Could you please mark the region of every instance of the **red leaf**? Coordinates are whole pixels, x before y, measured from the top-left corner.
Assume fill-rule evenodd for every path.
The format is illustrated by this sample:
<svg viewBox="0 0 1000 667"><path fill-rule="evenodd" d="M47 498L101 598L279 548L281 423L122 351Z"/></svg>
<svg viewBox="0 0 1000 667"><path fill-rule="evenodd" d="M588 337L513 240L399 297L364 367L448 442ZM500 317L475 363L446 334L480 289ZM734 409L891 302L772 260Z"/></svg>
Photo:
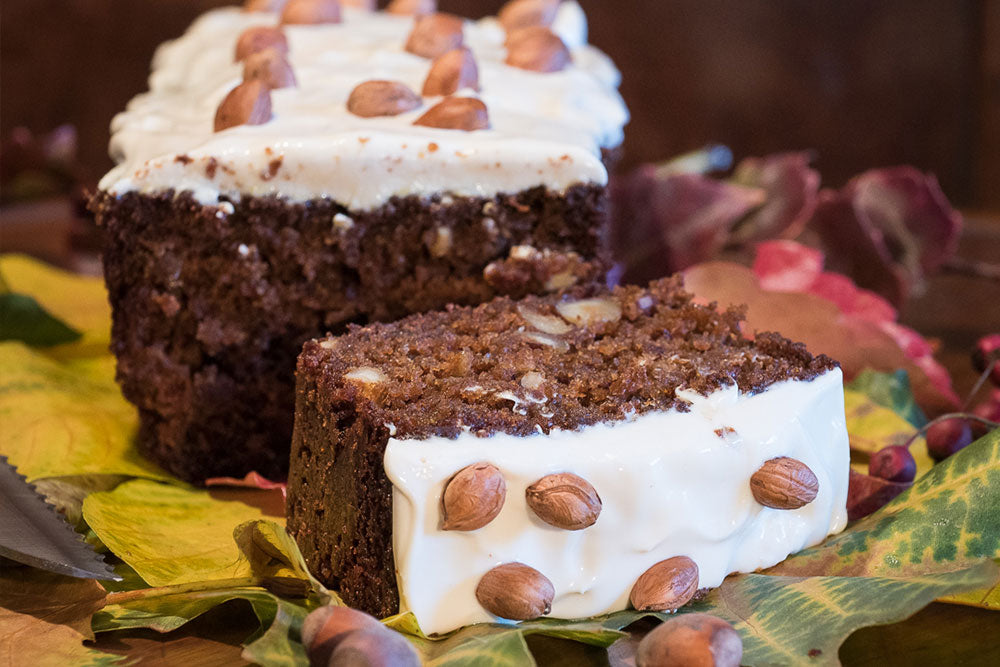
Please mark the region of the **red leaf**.
<svg viewBox="0 0 1000 667"><path fill-rule="evenodd" d="M734 182L744 186L761 188L766 191L766 202L738 225L733 235L733 240L741 244L779 237L793 238L801 232L813 215L817 206L820 181L820 174L810 167L810 154L806 152L786 152L758 158L753 157L745 159L736 167L733 177Z"/></svg>
<svg viewBox="0 0 1000 667"><path fill-rule="evenodd" d="M283 482L275 482L267 479L254 471L250 471L242 479L229 477L220 477L205 479L205 486L225 486L255 488L263 490L280 490L283 500L286 496L287 488L287 484Z"/></svg>
<svg viewBox="0 0 1000 667"><path fill-rule="evenodd" d="M894 482L863 474L851 469L849 476L849 484L847 504L848 519L852 521L872 514L911 486L913 482Z"/></svg>

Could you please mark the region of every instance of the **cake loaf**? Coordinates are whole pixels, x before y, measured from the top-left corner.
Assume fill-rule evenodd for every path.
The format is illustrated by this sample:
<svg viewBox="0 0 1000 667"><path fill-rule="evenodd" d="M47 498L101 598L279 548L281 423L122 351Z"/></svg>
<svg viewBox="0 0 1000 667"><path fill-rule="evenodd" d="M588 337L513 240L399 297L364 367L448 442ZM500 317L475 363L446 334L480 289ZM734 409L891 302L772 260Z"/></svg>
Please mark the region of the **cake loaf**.
<svg viewBox="0 0 1000 667"><path fill-rule="evenodd" d="M411 610L425 633L442 633L471 623L544 615L575 619L626 608L673 609L701 588L718 586L728 573L767 567L845 527L849 455L840 367L775 334L759 333L752 342L740 334L741 312L694 304L675 277L643 287L577 288L564 294L513 300L503 297L477 307L453 307L306 343L298 362L296 416L289 483L288 523L313 573L351 605L380 616ZM658 599L657 591L673 590L679 597Z"/></svg>
<svg viewBox="0 0 1000 667"><path fill-rule="evenodd" d="M430 3L394 2L390 11L376 12L328 0L287 0L212 11L199 18L183 36L157 50L147 93L138 96L114 119L111 152L118 165L103 179L91 205L109 238L103 264L113 312L112 346L124 395L140 408L142 449L167 469L188 480L256 471L268 476L285 475L292 427L295 359L305 339L343 330L346 323L388 320L454 303L476 304L500 294L542 293L602 278L605 269L606 157L619 146L627 113L617 92L618 73L604 54L586 44L586 21L576 2L547 3L547 13L511 12L474 22L431 12Z"/></svg>

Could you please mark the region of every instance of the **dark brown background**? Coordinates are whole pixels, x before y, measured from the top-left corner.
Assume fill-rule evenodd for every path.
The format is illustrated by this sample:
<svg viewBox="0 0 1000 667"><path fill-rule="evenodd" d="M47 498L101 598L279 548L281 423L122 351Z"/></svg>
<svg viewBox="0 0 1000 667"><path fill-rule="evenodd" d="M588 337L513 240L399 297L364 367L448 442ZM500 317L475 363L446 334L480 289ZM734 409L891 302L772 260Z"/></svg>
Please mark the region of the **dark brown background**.
<svg viewBox="0 0 1000 667"><path fill-rule="evenodd" d="M1000 0L776 0L749 2L726 0L581 0L590 18L592 41L609 53L625 74L622 91L634 115L626 140L627 164L660 159L713 142L727 143L737 156L812 147L827 184L838 185L853 174L873 166L910 163L938 175L947 194L957 205L1000 209ZM2 11L0 124L5 137L13 126L25 125L38 133L69 121L80 129L81 156L89 178L97 179L110 164L106 152L108 122L132 95L144 89L152 49L161 41L179 35L197 14L225 0L5 0ZM441 0L441 8L472 16L495 12L501 0Z"/></svg>

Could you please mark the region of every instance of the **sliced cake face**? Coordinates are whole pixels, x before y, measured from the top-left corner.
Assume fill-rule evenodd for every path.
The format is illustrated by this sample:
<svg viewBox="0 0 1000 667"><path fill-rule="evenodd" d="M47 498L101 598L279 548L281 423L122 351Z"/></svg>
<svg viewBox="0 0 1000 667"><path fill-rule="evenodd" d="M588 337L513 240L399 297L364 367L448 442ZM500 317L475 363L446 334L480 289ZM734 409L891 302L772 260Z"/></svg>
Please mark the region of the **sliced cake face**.
<svg viewBox="0 0 1000 667"><path fill-rule="evenodd" d="M579 184L605 185L608 179L601 152L619 146L628 114L617 92L619 73L603 53L587 45L587 23L576 2L563 2L546 32L567 55L559 67L540 71L529 63L508 64L512 55L531 48L493 17L473 22L442 14L423 17L342 7L340 22L293 24L277 13L220 9L204 14L181 39L163 45L156 54L149 92L134 99L114 121L111 153L120 164L101 181L101 190L117 195L127 192L191 191L200 204L271 194L298 201L327 198L355 211L377 208L393 197L449 195L481 198L543 186L557 193ZM226 99L239 83L274 76L274 66L250 61L264 50L282 65L279 82ZM480 101L479 122L470 124L468 104L457 111L437 108L447 94ZM271 30L253 40L243 36L252 30ZM219 130L218 117L226 106L226 128ZM465 52L466 64L454 61Z"/></svg>
<svg viewBox="0 0 1000 667"><path fill-rule="evenodd" d="M111 153L119 165L106 175L91 205L108 238L103 262L113 313L113 345L124 395L140 408L143 451L172 472L191 481L255 471L274 478L286 474L293 408L295 359L304 341L358 323L389 320L451 304L477 304L500 294L544 293L601 279L606 270L607 161L620 144L627 113L617 92L618 72L604 55L586 44L586 22L576 2L561 3L556 13L514 26L493 18L468 22L419 3L376 12L332 0L300 1L218 9L202 16L182 37L158 49L148 90L113 121Z"/></svg>
<svg viewBox="0 0 1000 667"><path fill-rule="evenodd" d="M675 280L663 280L646 289L580 290L558 297L497 300L473 309L458 308L357 330L341 337L308 343L299 362L297 415L290 480L289 524L313 569L351 603L383 615L411 609L425 632L444 632L469 623L547 615L568 618L585 617L628 607L667 609L683 604L698 588L717 586L727 574L768 566L844 527L849 460L840 371L831 361L770 333L745 340L739 330L739 313L695 305ZM355 575L359 569L382 573L361 588ZM340 506L374 506L379 513L355 513ZM353 465L364 483L347 478L341 466ZM662 598L668 588L680 597Z"/></svg>

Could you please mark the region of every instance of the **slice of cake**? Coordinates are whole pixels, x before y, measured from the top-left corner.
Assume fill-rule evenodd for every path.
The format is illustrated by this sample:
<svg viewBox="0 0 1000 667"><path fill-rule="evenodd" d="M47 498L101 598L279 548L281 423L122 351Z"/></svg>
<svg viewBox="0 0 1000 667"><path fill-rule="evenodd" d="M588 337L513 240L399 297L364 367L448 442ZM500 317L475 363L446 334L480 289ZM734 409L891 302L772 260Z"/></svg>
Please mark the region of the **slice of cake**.
<svg viewBox="0 0 1000 667"><path fill-rule="evenodd" d="M143 447L156 461L187 480L256 471L278 477L286 471L293 412L295 359L305 339L342 330L346 323L387 320L453 303L476 304L500 294L541 293L600 278L605 270L606 157L619 146L627 113L617 92L618 73L604 54L586 44L586 22L577 3L541 3L548 11L471 21L428 12L428 2L395 2L387 12L371 12L331 0L269 2L208 12L155 56L149 91L135 98L114 121L111 152L118 164L102 181L91 205L109 240L103 262L113 311L113 346L124 394L140 408Z"/></svg>
<svg viewBox="0 0 1000 667"><path fill-rule="evenodd" d="M428 634L497 618L584 617L626 608L673 609L701 588L718 586L728 573L767 567L845 527L849 458L840 367L775 334L758 334L753 342L740 336L740 312L695 304L676 278L654 282L649 288L579 289L560 296L497 299L474 308L460 307L351 330L347 335L307 343L298 363L296 416L289 486L288 523L314 573L349 604L381 616L410 609Z"/></svg>

